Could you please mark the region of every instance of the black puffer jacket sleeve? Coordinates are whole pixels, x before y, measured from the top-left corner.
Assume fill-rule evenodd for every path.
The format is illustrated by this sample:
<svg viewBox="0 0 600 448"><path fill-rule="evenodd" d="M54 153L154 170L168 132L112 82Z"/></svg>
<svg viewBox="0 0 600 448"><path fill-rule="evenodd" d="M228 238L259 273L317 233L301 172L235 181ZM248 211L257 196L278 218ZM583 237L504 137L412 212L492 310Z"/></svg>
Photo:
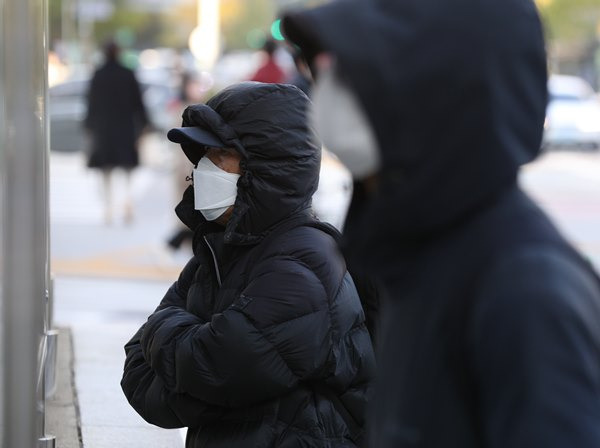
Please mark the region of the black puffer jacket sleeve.
<svg viewBox="0 0 600 448"><path fill-rule="evenodd" d="M225 413L223 408L207 404L188 395L175 393L166 388L164 382L154 371L146 361L141 347L140 340L145 328L144 324L125 346L126 358L121 386L131 406L148 422L164 428L174 428L188 426L194 426L224 418L224 413L230 418L237 417L229 411ZM179 292L181 288L187 289L189 283L197 264L192 260L182 272L177 282L171 286L155 312L171 307L180 308L185 307L185 300Z"/></svg>
<svg viewBox="0 0 600 448"><path fill-rule="evenodd" d="M331 321L326 290L314 272L304 263L292 257L273 257L259 265L255 275L239 298L224 313L215 314L210 322L204 322L181 307L171 306L151 315L141 335L141 344L144 357L170 391L195 397L213 405L234 408L255 404L284 394L298 385L300 381L313 379L324 374L332 349Z"/></svg>
<svg viewBox="0 0 600 448"><path fill-rule="evenodd" d="M148 422L164 428L175 428L189 426L195 426L217 420L222 418L224 414L224 409L209 405L185 394L174 393L167 389L161 379L152 369L146 361L143 355L140 344L140 337L144 327L142 327L127 344L125 348L126 354L125 373L121 382L122 387L132 407Z"/></svg>

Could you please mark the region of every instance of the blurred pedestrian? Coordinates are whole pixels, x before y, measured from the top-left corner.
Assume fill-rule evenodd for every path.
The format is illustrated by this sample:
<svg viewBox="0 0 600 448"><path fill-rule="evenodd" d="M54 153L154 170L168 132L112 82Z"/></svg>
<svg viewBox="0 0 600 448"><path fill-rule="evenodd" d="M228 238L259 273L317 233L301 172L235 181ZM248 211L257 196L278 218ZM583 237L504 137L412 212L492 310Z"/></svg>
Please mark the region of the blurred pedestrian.
<svg viewBox="0 0 600 448"><path fill-rule="evenodd" d="M547 101L547 61L541 23L534 1L438 0L337 1L312 10L291 13L283 18L284 34L303 49L317 75L313 93L315 123L326 147L376 182L360 221L350 237L353 259L379 278L390 297L384 307L378 340L378 374L368 422L371 447L535 447L552 448L600 446L600 281L590 265L567 243L547 217L517 185L518 168L539 154ZM336 136L358 129L366 136L361 145L336 146Z"/></svg>
<svg viewBox="0 0 600 448"><path fill-rule="evenodd" d="M302 90L306 95L310 97L310 91L312 84L312 76L310 70L302 52L296 49L292 49L291 52L295 69L292 75L288 78L287 83L294 85Z"/></svg>
<svg viewBox="0 0 600 448"><path fill-rule="evenodd" d="M316 220L311 211L311 198L317 187L320 161L320 147L306 121L307 97L293 85L247 82L228 87L204 104L189 106L184 112L183 128L172 129L167 136L179 144L194 166L193 181L176 210L179 216L194 232L194 256L154 312L127 345L122 387L131 405L148 422L166 428L188 426L186 447L290 447L362 447L367 395L374 370L374 358L359 299L337 245L338 233L333 227Z"/></svg>
<svg viewBox="0 0 600 448"><path fill-rule="evenodd" d="M188 105L202 101L202 89L201 82L198 75L185 67L182 60L179 72L179 85L177 101L172 108L178 111L177 115L179 118L182 112ZM182 152L178 152L174 158L175 192L178 202L182 195L189 185L187 179L191 172L190 170L189 161ZM193 235L193 231L180 221L178 221L175 229L170 235L167 240L167 246L173 250L178 250L184 243L191 243Z"/></svg>
<svg viewBox="0 0 600 448"><path fill-rule="evenodd" d="M346 157L344 161L347 165L352 176L352 193L350 203L342 225L344 235L355 235L355 229L374 186L374 177L370 169L365 169L361 160L354 162ZM379 312L382 290L378 287L376 279L362 268L360 263L352 263L348 267L357 288L366 316L368 329L373 339L376 335L377 316ZM344 132L329 133L327 136L330 143L336 148L344 147L346 152L362 152L365 145L372 144L373 136L364 132L364 128L360 126L347 126ZM311 94L313 80L309 65L300 49L294 48L292 52L297 72L288 82L302 89L307 95ZM351 118L346 115L352 112L352 108L340 103L345 98L334 91L325 91L331 97L325 101L337 102L336 112L326 117L327 123L320 127L328 129L340 129L336 121L345 126ZM353 241L347 237L342 245L345 252L351 251Z"/></svg>
<svg viewBox="0 0 600 448"><path fill-rule="evenodd" d="M262 47L262 51L264 58L261 64L254 74L250 77L250 81L254 81L266 83L283 83L286 79L286 74L282 67L277 62L275 57L278 46L274 39L267 39Z"/></svg>
<svg viewBox="0 0 600 448"><path fill-rule="evenodd" d="M113 41L108 41L104 47L105 62L95 72L91 81L87 97L87 114L83 123L91 138L91 148L88 159L88 167L102 170L104 186L105 214L105 223L111 223L113 214L111 176L115 168L122 168L126 174L126 184L124 214L127 223L133 219L133 206L129 191L130 173L139 164L138 149L138 141L143 131L149 124L142 97L141 89L133 71L123 66L119 61L119 46Z"/></svg>

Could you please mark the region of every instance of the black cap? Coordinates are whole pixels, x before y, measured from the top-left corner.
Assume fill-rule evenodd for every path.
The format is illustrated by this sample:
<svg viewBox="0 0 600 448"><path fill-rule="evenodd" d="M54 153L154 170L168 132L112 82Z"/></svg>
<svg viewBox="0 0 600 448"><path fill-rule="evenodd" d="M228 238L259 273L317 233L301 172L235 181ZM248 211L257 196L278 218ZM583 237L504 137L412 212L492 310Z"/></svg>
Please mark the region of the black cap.
<svg viewBox="0 0 600 448"><path fill-rule="evenodd" d="M213 133L202 128L191 126L189 127L180 127L169 130L167 134L167 138L174 143L185 144L197 144L204 147L226 147L226 145Z"/></svg>

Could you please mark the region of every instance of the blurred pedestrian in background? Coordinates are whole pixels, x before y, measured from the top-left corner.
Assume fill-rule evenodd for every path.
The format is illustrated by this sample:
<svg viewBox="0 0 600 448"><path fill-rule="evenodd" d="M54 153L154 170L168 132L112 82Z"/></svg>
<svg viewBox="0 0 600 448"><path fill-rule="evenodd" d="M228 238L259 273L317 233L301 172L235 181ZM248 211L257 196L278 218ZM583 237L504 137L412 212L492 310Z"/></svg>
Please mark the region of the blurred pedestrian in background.
<svg viewBox="0 0 600 448"><path fill-rule="evenodd" d="M310 201L318 183L321 149L305 119L309 99L293 85L246 82L229 87L204 103L188 107L184 113L184 127L169 131L168 138L178 143L195 167L193 181L176 210L179 216L194 232L194 255L156 310L126 346L126 359L122 387L131 405L148 422L166 428L188 426L186 447L349 447L362 446L367 397L375 367L373 353L360 301L337 245L339 234L334 228L313 218Z"/></svg>
<svg viewBox="0 0 600 448"><path fill-rule="evenodd" d="M143 102L141 89L133 71L123 66L119 61L119 46L113 41L108 41L104 47L105 62L95 71L90 84L87 99L87 114L83 123L91 138L91 146L88 161L88 167L102 170L104 186L105 212L105 220L107 224L111 223L113 213L111 176L115 168L122 168L126 174L126 185L124 211L124 218L127 223L133 219L133 206L129 189L131 171L139 164L138 141L144 130L149 124L147 113Z"/></svg>
<svg viewBox="0 0 600 448"><path fill-rule="evenodd" d="M308 96L310 96L310 91L312 84L312 76L310 70L302 52L296 48L292 48L291 53L294 63L295 70L292 75L288 78L287 83L294 85L299 88Z"/></svg>
<svg viewBox="0 0 600 448"><path fill-rule="evenodd" d="M172 110L176 110L177 120L179 120L184 109L191 104L201 102L204 90L199 75L188 68L184 64L183 59L180 59L178 74L179 80L178 96L175 102L172 106ZM174 158L175 193L177 197L176 203L180 200L181 196L189 185L187 179L191 173L189 161L182 152L178 152ZM177 250L185 243L191 243L193 235L192 231L180 221L178 221L174 230L167 240L167 246L173 250ZM182 122L178 121L177 126Z"/></svg>
<svg viewBox="0 0 600 448"><path fill-rule="evenodd" d="M251 81L256 81L266 83L283 83L286 79L286 74L282 67L276 62L275 54L278 47L276 41L273 39L267 39L262 47L262 51L264 58L261 64L254 74L250 78Z"/></svg>
<svg viewBox="0 0 600 448"><path fill-rule="evenodd" d="M598 278L588 263L568 244L545 215L517 185L518 168L539 154L547 101L547 64L542 27L533 0L463 0L459 1L387 0L374 1L336 1L313 10L291 13L282 20L285 35L301 47L317 73L313 94L315 122L327 148L377 182L356 228L348 236L354 260L382 281L390 298L384 305L378 340L378 376L369 416L370 447L584 447L600 446L600 290ZM337 147L337 135L362 129L363 144ZM345 109L338 119L327 120Z"/></svg>

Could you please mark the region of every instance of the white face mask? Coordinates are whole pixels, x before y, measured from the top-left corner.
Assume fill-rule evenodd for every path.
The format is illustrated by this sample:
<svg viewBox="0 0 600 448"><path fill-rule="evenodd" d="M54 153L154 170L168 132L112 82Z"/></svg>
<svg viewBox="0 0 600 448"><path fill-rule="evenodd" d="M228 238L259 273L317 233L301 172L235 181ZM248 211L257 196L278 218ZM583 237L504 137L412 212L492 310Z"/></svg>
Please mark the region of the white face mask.
<svg viewBox="0 0 600 448"><path fill-rule="evenodd" d="M216 166L208 157L204 157L199 160L197 167L193 170L193 177L195 209L200 211L208 221L213 221L220 217L229 207L235 203L237 192L237 181L240 176L239 174L229 173Z"/></svg>
<svg viewBox="0 0 600 448"><path fill-rule="evenodd" d="M320 71L313 89L312 98L312 107L309 113L309 119L320 137L325 147L338 156L340 160L350 171L355 179L362 179L376 172L380 166L380 155L373 130L354 93L338 80L332 67Z"/></svg>

